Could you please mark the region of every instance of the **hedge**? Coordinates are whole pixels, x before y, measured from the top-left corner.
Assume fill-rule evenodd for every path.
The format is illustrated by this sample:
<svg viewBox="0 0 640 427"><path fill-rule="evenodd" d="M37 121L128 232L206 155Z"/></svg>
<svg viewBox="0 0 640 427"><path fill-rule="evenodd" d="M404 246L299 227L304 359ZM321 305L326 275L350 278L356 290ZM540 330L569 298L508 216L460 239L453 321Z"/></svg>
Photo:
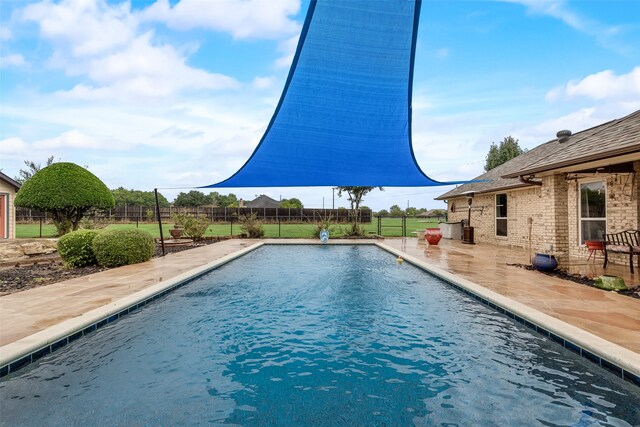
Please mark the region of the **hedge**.
<svg viewBox="0 0 640 427"><path fill-rule="evenodd" d="M134 229L121 229L119 230L107 230L99 234L93 241L93 251L99 264L106 267L115 267L143 262L149 260L154 255L155 245L152 235L144 230Z"/></svg>

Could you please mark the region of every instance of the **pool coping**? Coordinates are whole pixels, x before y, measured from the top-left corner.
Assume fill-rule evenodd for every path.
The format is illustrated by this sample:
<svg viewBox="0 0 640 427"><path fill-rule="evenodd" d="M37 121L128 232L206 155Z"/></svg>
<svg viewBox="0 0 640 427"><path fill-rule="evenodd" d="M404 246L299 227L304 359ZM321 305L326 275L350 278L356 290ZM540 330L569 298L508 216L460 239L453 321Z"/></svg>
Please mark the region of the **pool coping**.
<svg viewBox="0 0 640 427"><path fill-rule="evenodd" d="M490 290L469 280L460 277L400 250L389 246L378 240L335 240L327 243L331 245L374 245L430 273L503 314L548 337L559 344L635 385L640 386L640 358L638 354L577 327L543 313L524 304ZM89 311L77 317L67 320L4 346L0 347L0 377L3 377L89 333L161 297L197 277L234 260L265 245L322 245L320 241L313 240L291 241L263 240L203 265L156 284L104 306Z"/></svg>

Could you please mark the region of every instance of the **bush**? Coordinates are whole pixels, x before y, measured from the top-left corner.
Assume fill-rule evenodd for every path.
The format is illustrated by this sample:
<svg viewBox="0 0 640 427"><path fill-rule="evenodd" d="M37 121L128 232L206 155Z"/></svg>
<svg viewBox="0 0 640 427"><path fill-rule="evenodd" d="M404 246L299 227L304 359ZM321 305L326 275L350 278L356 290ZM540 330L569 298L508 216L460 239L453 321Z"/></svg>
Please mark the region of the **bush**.
<svg viewBox="0 0 640 427"><path fill-rule="evenodd" d="M114 267L138 263L150 260L154 253L155 245L153 238L150 233L137 229L121 229L119 230L107 230L96 236L93 242L93 251L99 264L106 267Z"/></svg>
<svg viewBox="0 0 640 427"><path fill-rule="evenodd" d="M201 240L203 237L209 225L209 220L205 215L196 216L184 214L175 214L172 218L176 224L183 228L184 232L184 236L196 240Z"/></svg>
<svg viewBox="0 0 640 427"><path fill-rule="evenodd" d="M57 243L58 252L66 265L71 268L75 268L90 265L95 265L97 262L92 246L94 239L100 232L96 230L78 230L62 236Z"/></svg>
<svg viewBox="0 0 640 427"><path fill-rule="evenodd" d="M258 221L257 216L254 212L253 214L249 215L242 215L238 218L241 225L241 229L244 236L251 238L259 238L264 237L264 230L262 224Z"/></svg>
<svg viewBox="0 0 640 427"><path fill-rule="evenodd" d="M333 215L329 215L325 217L320 216L320 220L314 224L314 232L313 236L316 238L320 238L320 233L324 228L329 232L330 236L335 234L336 232L341 230L340 228L335 226L332 221L333 221Z"/></svg>

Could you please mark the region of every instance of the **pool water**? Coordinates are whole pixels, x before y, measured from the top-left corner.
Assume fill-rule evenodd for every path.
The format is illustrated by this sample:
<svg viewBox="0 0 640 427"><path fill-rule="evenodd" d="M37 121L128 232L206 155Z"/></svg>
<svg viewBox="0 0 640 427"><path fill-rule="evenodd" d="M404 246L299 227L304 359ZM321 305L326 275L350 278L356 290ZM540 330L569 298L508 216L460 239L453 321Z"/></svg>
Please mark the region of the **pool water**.
<svg viewBox="0 0 640 427"><path fill-rule="evenodd" d="M395 256L372 246L265 246L201 277L161 299L3 379L0 383L0 424L5 425L355 425L608 425L623 426L640 424L640 398L637 388L469 297L410 264L397 264Z"/></svg>

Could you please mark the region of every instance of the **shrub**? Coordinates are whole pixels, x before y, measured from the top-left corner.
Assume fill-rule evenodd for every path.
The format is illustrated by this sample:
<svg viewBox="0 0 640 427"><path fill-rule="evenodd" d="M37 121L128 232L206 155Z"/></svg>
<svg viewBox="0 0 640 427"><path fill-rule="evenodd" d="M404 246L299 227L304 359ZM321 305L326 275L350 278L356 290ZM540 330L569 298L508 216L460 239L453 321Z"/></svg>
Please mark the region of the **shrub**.
<svg viewBox="0 0 640 427"><path fill-rule="evenodd" d="M81 267L96 264L97 262L92 246L94 239L100 232L96 230L78 230L62 236L57 243L58 252L66 265L71 268Z"/></svg>
<svg viewBox="0 0 640 427"><path fill-rule="evenodd" d="M93 242L93 251L99 264L106 267L114 267L138 263L149 260L153 256L155 247L154 240L150 233L137 229L121 229L119 230L107 230L96 236Z"/></svg>
<svg viewBox="0 0 640 427"><path fill-rule="evenodd" d="M264 237L264 230L262 224L258 221L257 216L254 212L253 214L249 215L242 215L238 218L241 225L241 229L243 233L246 237L253 238L259 238Z"/></svg>
<svg viewBox="0 0 640 427"><path fill-rule="evenodd" d="M364 237L366 234L366 229L362 226L356 223L354 223L347 227L343 230L344 235L347 237Z"/></svg>
<svg viewBox="0 0 640 427"><path fill-rule="evenodd" d="M320 220L314 224L314 238L320 238L320 233L324 228L328 231L331 236L337 232L335 231L340 231L340 228L335 226L332 221L333 219L333 215L329 215L325 217L320 216Z"/></svg>
<svg viewBox="0 0 640 427"><path fill-rule="evenodd" d="M184 236L196 240L201 240L203 237L209 225L209 221L206 215L195 216L184 214L176 214L172 216L172 218L176 224L183 228L184 232Z"/></svg>

